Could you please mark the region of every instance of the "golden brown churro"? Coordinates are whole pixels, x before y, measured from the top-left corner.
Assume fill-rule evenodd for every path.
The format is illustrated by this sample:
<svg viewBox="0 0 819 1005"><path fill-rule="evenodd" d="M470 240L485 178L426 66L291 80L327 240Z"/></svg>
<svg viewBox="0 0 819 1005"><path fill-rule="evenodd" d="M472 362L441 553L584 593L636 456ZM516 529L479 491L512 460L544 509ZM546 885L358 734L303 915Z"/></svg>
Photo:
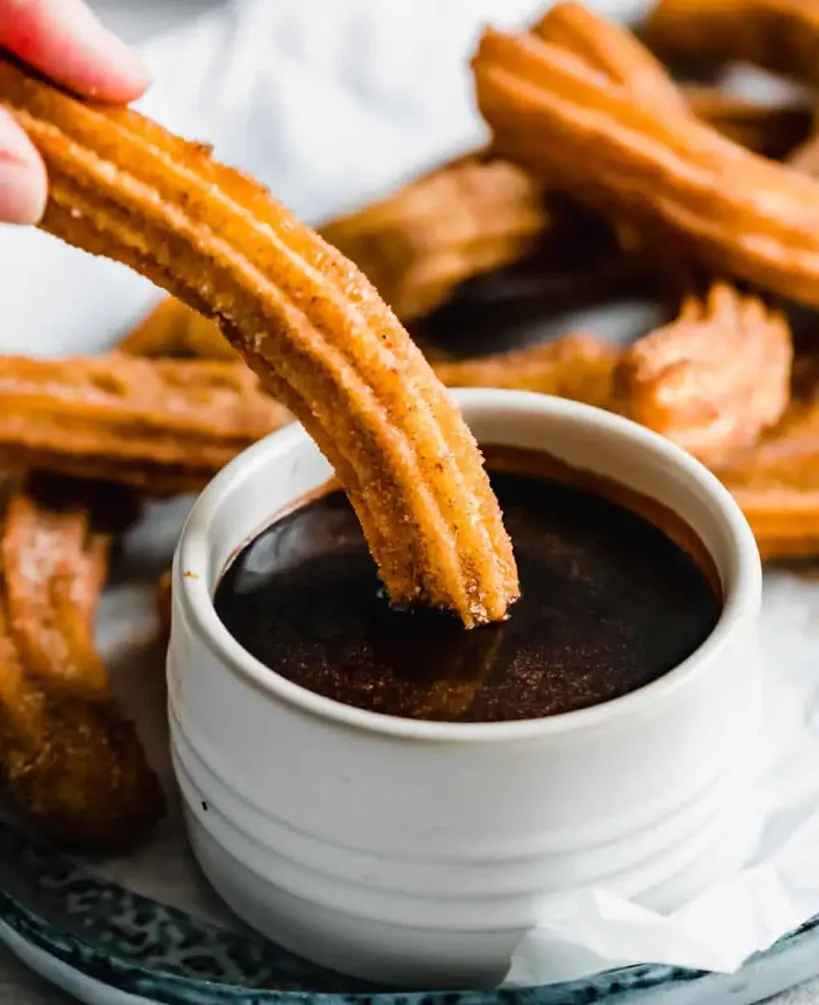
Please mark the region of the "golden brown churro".
<svg viewBox="0 0 819 1005"><path fill-rule="evenodd" d="M792 350L789 327L783 315L726 282L715 282L704 298L687 295L678 319L637 342L623 357L617 368L616 387L619 409L701 457L715 459L736 446L753 442L762 430L778 420L788 402ZM603 23L575 3L563 3L552 9L541 24L540 37L584 58L616 84L620 84L645 107L681 115L681 97L665 73L632 36L619 27Z"/></svg>
<svg viewBox="0 0 819 1005"><path fill-rule="evenodd" d="M498 269L530 256L551 219L541 187L516 166L479 152L426 174L389 197L323 226L321 235L360 267L401 319L412 320L428 314L447 299L455 287L471 277Z"/></svg>
<svg viewBox="0 0 819 1005"><path fill-rule="evenodd" d="M650 14L644 29L644 35L651 46L666 59L712 62L743 61L813 84L819 83L819 67L815 55L819 46L819 10L807 0L659 0Z"/></svg>
<svg viewBox="0 0 819 1005"><path fill-rule="evenodd" d="M0 66L0 99L30 136L44 158L50 177L49 201L42 227L70 243L128 264L195 309L218 320L225 335L256 371L265 387L301 420L333 465L357 513L391 599L398 603L422 602L455 611L468 626L504 617L519 588L511 545L475 443L454 403L393 315L358 269L280 206L254 181L211 160L206 148L179 139L133 111L83 103L7 62Z"/></svg>
<svg viewBox="0 0 819 1005"><path fill-rule="evenodd" d="M812 381L801 387L797 383L794 399L779 424L762 438L758 444L738 453L714 470L738 502L750 523L762 555L765 559L819 556L819 385Z"/></svg>
<svg viewBox="0 0 819 1005"><path fill-rule="evenodd" d="M450 387L490 387L531 391L567 398L602 407L611 406L612 375L619 355L616 348L604 340L585 333L567 335L552 342L502 354L437 364L435 370L441 380Z"/></svg>
<svg viewBox="0 0 819 1005"><path fill-rule="evenodd" d="M772 105L756 102L714 87L689 87L681 88L694 114L730 140L762 156L777 160L783 160L809 139L814 119L813 111L806 102L795 102Z"/></svg>
<svg viewBox="0 0 819 1005"><path fill-rule="evenodd" d="M676 243L679 253L704 263L720 274L734 274L770 290L814 305L819 302L819 184L795 171L759 157L728 141L690 115L635 102L625 88L617 86L574 54L531 35L510 35L488 30L473 61L480 108L493 130L497 151L616 219L626 219L642 234Z"/></svg>
<svg viewBox="0 0 819 1005"><path fill-rule="evenodd" d="M778 421L789 400L792 345L786 317L757 298L740 292L726 282L713 283L705 299L693 294L685 299L678 319L636 342L621 358L615 377L618 405L629 417L662 434L700 458L716 461L728 450L755 442L762 430Z"/></svg>
<svg viewBox="0 0 819 1005"><path fill-rule="evenodd" d="M574 0L565 0L551 8L530 32L534 38L573 54L586 65L626 91L634 101L653 109L658 114L668 112L674 115L688 116L692 114L690 106L658 60L632 35L618 26L599 18Z"/></svg>
<svg viewBox="0 0 819 1005"><path fill-rule="evenodd" d="M157 494L198 490L238 452L292 419L288 412L260 389L253 373L242 363L137 359L118 352L99 357L77 357L61 360L0 357L0 450L6 465L21 468L37 467L65 474L116 482Z"/></svg>
<svg viewBox="0 0 819 1005"><path fill-rule="evenodd" d="M52 690L92 698L108 695L107 672L93 645L93 621L97 601L107 573L111 535L93 526L93 510L89 504L92 488L57 482L51 494L57 503L43 504L31 490L12 492L7 504L0 547L0 561L6 573L5 594L9 630L22 662L30 674L47 679ZM109 491L108 500L117 506Z"/></svg>
<svg viewBox="0 0 819 1005"><path fill-rule="evenodd" d="M7 483L0 542L3 561L0 576L0 760L3 780L12 802L46 832L74 850L113 851L138 843L161 817L165 807L158 781L146 762L134 729L122 716L109 690L99 659L91 643L93 614L107 567L107 534L87 524L87 513L94 510L94 486L82 491L77 485L67 507L59 483L57 500L41 486ZM83 491L91 493L84 511L80 497ZM57 555L50 552L49 543L58 546ZM78 541L81 526L85 544Z"/></svg>
<svg viewBox="0 0 819 1005"><path fill-rule="evenodd" d="M224 337L216 324L172 297L164 297L157 305L118 345L119 351L132 355L147 357L197 358L219 360L236 360L237 354Z"/></svg>

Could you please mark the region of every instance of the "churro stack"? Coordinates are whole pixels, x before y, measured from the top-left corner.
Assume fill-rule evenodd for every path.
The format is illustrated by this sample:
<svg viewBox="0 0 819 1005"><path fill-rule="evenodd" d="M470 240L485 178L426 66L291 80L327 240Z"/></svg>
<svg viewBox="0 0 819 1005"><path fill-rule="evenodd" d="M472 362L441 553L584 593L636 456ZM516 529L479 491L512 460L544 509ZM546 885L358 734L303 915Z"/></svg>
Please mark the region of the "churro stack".
<svg viewBox="0 0 819 1005"><path fill-rule="evenodd" d="M732 60L750 62L816 87L819 20L805 5L785 0L660 0L638 37L571 2L559 4L523 34L486 30L472 61L477 105L489 128L487 145L312 233L252 181L131 111L88 105L0 61L0 100L29 132L50 170L51 196L43 227L72 245L125 262L163 287L170 295L110 354L55 360L0 357L0 463L4 479L0 528L1 766L10 799L46 832L79 849L116 849L146 835L162 813L162 796L133 730L116 705L92 637L92 621L112 544L144 496L197 491L239 450L295 418L302 422L331 461L355 508L391 599L450 608L468 627L503 617L518 592L514 558L476 446L442 385L510 388L561 396L619 412L673 440L712 468L739 500L766 559L819 557L819 352L794 350L789 319L792 307L819 308L819 149L810 102L762 106L716 86L672 79L669 64L708 68L711 78ZM611 297L613 276L640 276L665 299L673 319L622 349L586 330L488 355L449 358L446 339L425 355L425 335L457 320L457 306L502 287L501 301L545 315L566 305L559 291L574 290L585 304ZM169 581L158 589L160 611L168 614Z"/></svg>

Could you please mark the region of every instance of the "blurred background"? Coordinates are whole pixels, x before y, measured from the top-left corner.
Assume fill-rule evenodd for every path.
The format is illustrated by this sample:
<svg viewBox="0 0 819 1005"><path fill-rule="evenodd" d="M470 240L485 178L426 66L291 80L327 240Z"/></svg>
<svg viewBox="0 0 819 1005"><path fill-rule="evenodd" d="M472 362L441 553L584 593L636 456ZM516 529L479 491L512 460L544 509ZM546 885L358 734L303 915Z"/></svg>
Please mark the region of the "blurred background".
<svg viewBox="0 0 819 1005"><path fill-rule="evenodd" d="M103 20L137 48L153 72L155 82L138 107L181 135L214 144L217 157L251 172L299 216L316 226L394 190L400 184L482 143L487 134L474 106L469 59L485 23L517 28L549 5L539 0L237 0L90 0ZM159 294L149 283L113 263L92 259L37 232L0 227L0 269L16 281L0 285L0 311L4 319L0 351L49 355L96 351L111 344L157 301ZM605 14L627 18L640 11L640 0L599 0L591 5ZM620 316L609 312L594 324L597 332L624 328ZM625 327L635 334L652 323L641 306ZM563 318L559 326L574 325L576 318Z"/></svg>

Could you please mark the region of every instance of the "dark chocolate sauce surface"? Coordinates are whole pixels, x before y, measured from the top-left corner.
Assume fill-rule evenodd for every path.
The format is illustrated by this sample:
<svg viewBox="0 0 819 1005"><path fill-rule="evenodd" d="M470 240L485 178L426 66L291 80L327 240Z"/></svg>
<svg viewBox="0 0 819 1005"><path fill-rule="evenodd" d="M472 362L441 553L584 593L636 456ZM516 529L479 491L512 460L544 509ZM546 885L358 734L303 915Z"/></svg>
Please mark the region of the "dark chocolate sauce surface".
<svg viewBox="0 0 819 1005"><path fill-rule="evenodd" d="M215 609L230 632L252 654L277 673L310 690L343 703L394 716L457 721L491 721L538 718L598 704L634 690L658 678L691 654L708 636L719 618L720 604L702 568L658 526L598 494L548 478L504 472L491 476L518 561L522 594L506 622L468 631L450 616L426 610L399 611L389 608L354 512L342 491L333 491L278 520L243 549L226 571L216 590Z"/></svg>

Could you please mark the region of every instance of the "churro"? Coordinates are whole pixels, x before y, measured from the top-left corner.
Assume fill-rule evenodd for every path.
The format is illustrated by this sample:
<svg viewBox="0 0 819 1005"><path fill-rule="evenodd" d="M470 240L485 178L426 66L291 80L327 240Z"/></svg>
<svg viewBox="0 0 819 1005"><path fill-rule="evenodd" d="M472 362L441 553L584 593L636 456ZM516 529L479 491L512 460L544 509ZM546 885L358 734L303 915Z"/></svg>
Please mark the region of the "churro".
<svg viewBox="0 0 819 1005"><path fill-rule="evenodd" d="M678 319L641 339L619 361L615 382L617 407L635 420L663 434L701 458L717 459L734 447L754 442L762 430L778 421L788 401L792 350L789 326L783 315L752 294L747 294L725 282L715 282L705 296L687 295ZM685 118L690 113L679 92L659 65L633 37L619 27L601 21L574 3L563 3L552 9L542 21L538 37L585 59L593 70L603 72L613 85L620 85L645 108Z"/></svg>
<svg viewBox="0 0 819 1005"><path fill-rule="evenodd" d="M819 556L819 385L813 380L802 387L795 385L793 400L779 424L754 445L737 453L721 465L714 467L714 471L732 493L748 519L763 557L767 559Z"/></svg>
<svg viewBox="0 0 819 1005"><path fill-rule="evenodd" d="M488 29L473 61L480 108L493 131L497 151L616 220L625 218L642 236L672 244L680 255L705 264L719 274L733 274L771 291L811 304L819 304L819 183L791 169L764 159L727 140L689 114L634 101L630 93L571 52L529 34L510 35Z"/></svg>
<svg viewBox="0 0 819 1005"><path fill-rule="evenodd" d="M123 494L118 496L110 486L78 484L65 480L29 479L27 490L9 493L0 545L0 561L6 574L5 595L9 634L28 673L46 679L50 690L95 699L108 694L107 672L93 644L93 622L97 601L107 574L112 529L102 527L101 510L127 521L133 513L133 502Z"/></svg>
<svg viewBox="0 0 819 1005"><path fill-rule="evenodd" d="M0 722L0 769L11 802L44 831L70 848L86 851L114 851L138 843L161 817L165 807L158 781L147 764L133 726L123 718L109 690L103 669L91 642L93 616L107 567L107 535L87 523L79 498L84 490L74 485L67 509L58 482L56 500L40 485L8 482L0 538L3 561L0 576ZM79 525L86 543L79 544ZM57 555L51 553L48 544L56 545Z"/></svg>
<svg viewBox="0 0 819 1005"><path fill-rule="evenodd" d="M425 175L388 197L322 227L321 236L358 265L401 319L408 321L424 316L446 301L455 287L471 277L501 268L529 256L549 225L550 217L542 187L514 165L478 152Z"/></svg>
<svg viewBox="0 0 819 1005"><path fill-rule="evenodd" d="M476 445L459 412L421 354L362 274L249 178L212 160L206 148L177 138L135 112L79 101L7 62L0 65L0 99L40 150L49 171L50 191L42 227L80 248L125 262L201 313L216 319L228 339L257 372L264 386L302 422L334 467L358 515L389 596L394 603L425 603L455 611L467 627L502 618L519 591L513 552Z"/></svg>
<svg viewBox="0 0 819 1005"><path fill-rule="evenodd" d="M585 64L625 90L634 101L648 106L658 113L688 116L692 113L688 102L670 78L661 63L633 36L616 25L599 18L574 0L565 0L550 8L530 32L534 38L573 54Z"/></svg>
<svg viewBox="0 0 819 1005"><path fill-rule="evenodd" d="M602 407L610 407L612 394L612 375L619 355L616 347L602 339L582 332L565 336L551 342L505 353L459 361L444 362L435 365L436 374L450 387L476 387L481 386L537 392L567 398Z"/></svg>
<svg viewBox="0 0 819 1005"><path fill-rule="evenodd" d="M662 434L700 458L715 461L734 448L755 442L762 430L778 421L789 401L792 346L787 318L756 297L742 293L727 282L714 282L706 296L688 295L676 320L641 339L624 353L616 369L615 383L618 406L627 416Z"/></svg>
<svg viewBox="0 0 819 1005"><path fill-rule="evenodd" d="M808 141L812 131L814 115L807 101L795 101L776 104L760 103L715 87L689 86L681 88L694 114L730 140L766 158L783 160Z"/></svg>
<svg viewBox="0 0 819 1005"><path fill-rule="evenodd" d="M666 59L713 63L735 61L748 62L813 85L819 83L819 66L815 57L819 40L819 10L804 0L659 0L647 19L643 33L649 44Z"/></svg>
<svg viewBox="0 0 819 1005"><path fill-rule="evenodd" d="M45 469L70 475L116 482L158 495L197 490L241 450L292 419L285 409L261 390L253 373L242 363L137 359L118 352L99 357L76 357L59 360L0 357L0 453L6 466Z"/></svg>
<svg viewBox="0 0 819 1005"><path fill-rule="evenodd" d="M197 358L220 360L236 360L237 354L224 337L216 324L172 297L164 297L151 311L118 345L119 351L132 355L151 357Z"/></svg>

